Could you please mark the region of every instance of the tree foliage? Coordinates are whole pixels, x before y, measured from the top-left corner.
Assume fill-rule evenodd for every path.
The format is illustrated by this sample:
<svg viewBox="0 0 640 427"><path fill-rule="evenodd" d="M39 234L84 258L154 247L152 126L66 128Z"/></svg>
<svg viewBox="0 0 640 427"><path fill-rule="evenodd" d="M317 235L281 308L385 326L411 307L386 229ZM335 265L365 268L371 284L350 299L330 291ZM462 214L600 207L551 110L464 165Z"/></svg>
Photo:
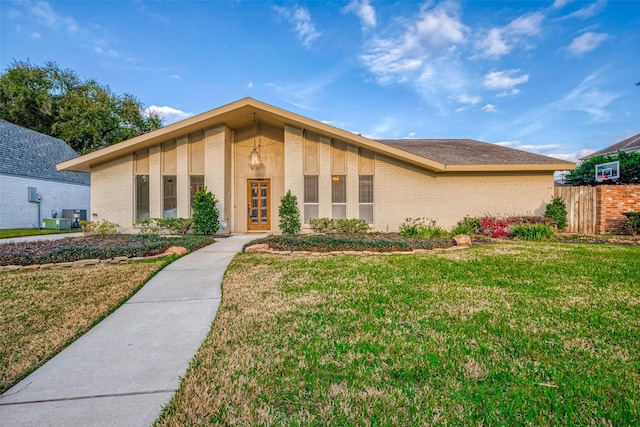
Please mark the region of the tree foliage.
<svg viewBox="0 0 640 427"><path fill-rule="evenodd" d="M194 194L192 209L193 211L193 223L192 227L195 234L214 235L220 227L219 218L219 211L216 206L217 200L213 194L204 187Z"/></svg>
<svg viewBox="0 0 640 427"><path fill-rule="evenodd" d="M62 69L53 62L48 62L41 66L33 65L29 62L15 61L0 76L0 118L7 120L35 131L65 140L76 151L84 154L122 141L159 128L163 124L160 116L156 112L146 113L143 104L131 94L117 95L109 87L92 80L83 80L71 69Z"/></svg>
<svg viewBox="0 0 640 427"><path fill-rule="evenodd" d="M615 154L608 154L595 156L583 162L565 177L565 182L574 186L586 185L591 186L606 184L640 184L640 152L628 152L620 151ZM596 165L615 161L620 161L620 178L603 182L597 182L595 178L595 167Z"/></svg>

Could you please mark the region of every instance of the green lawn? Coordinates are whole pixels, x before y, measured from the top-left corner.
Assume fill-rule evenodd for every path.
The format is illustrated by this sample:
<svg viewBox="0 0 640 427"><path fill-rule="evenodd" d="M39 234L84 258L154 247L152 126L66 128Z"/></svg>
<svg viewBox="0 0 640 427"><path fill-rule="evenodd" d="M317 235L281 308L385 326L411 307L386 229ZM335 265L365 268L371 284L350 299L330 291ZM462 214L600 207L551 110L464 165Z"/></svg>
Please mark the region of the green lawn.
<svg viewBox="0 0 640 427"><path fill-rule="evenodd" d="M640 414L640 246L509 242L425 255L300 257L245 254L236 257L227 271L223 286L223 300L210 333L191 365L180 387L156 425L387 425L402 426L445 425L639 425Z"/></svg>
<svg viewBox="0 0 640 427"><path fill-rule="evenodd" d="M7 238L22 237L27 236L44 235L51 234L74 233L80 232L80 229L63 230L47 229L2 229L0 232L0 239Z"/></svg>
<svg viewBox="0 0 640 427"><path fill-rule="evenodd" d="M118 265L103 264L98 266L79 268L0 272L0 392L4 391L48 360L86 332L94 325L122 304L153 275L172 260L164 258Z"/></svg>

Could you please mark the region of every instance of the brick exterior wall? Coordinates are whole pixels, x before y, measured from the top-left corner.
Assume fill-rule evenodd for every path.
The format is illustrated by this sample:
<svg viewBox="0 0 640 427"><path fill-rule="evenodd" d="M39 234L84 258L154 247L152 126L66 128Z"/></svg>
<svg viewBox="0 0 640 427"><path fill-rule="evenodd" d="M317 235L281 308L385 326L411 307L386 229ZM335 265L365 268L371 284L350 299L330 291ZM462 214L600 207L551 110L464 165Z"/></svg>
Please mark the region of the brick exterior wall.
<svg viewBox="0 0 640 427"><path fill-rule="evenodd" d="M552 172L542 173L521 173L511 172L478 174L437 174L402 163L376 154L374 182L374 226L379 231L396 231L405 218L422 217L433 219L442 227L451 228L466 215L479 216L487 214L499 216L514 215L543 215L546 205L553 197L554 185Z"/></svg>
<svg viewBox="0 0 640 427"><path fill-rule="evenodd" d="M177 144L176 148L177 154L176 158L177 200L177 217L182 218L187 218L191 217L190 195L190 185L188 155L188 146L189 138L185 137L177 140Z"/></svg>
<svg viewBox="0 0 640 427"><path fill-rule="evenodd" d="M303 130L289 126L285 126L284 133L284 185L285 191L290 190L292 195L297 197L299 207L301 210L304 199L303 148Z"/></svg>
<svg viewBox="0 0 640 427"><path fill-rule="evenodd" d="M406 218L424 217L436 220L440 226L450 228L466 215L543 215L546 204L553 198L554 185L552 172L505 172L437 174L376 153L374 163L374 184L373 229L380 231L396 231ZM278 130L264 125L262 153L264 168L259 171L250 171L246 162L253 145L252 127L232 130L225 126L205 130L204 152L205 160L205 184L218 198L221 217L229 221L226 231L243 232L247 230L247 178L271 179L271 232L278 232L278 208L281 196L288 189L297 197L300 209L303 210L304 192L303 130L286 125L278 137ZM96 219L106 219L117 223L127 231L133 231L134 199L133 156L127 156L92 169L92 211L98 215ZM319 201L318 212L320 217L331 217L331 138L321 135L318 140L319 170ZM358 185L359 181L357 146L348 145L346 155L347 217L356 219L359 215ZM162 217L162 193L161 154L159 145L149 149L150 209L152 217ZM178 216L188 217L188 151L185 137L177 140Z"/></svg>
<svg viewBox="0 0 640 427"><path fill-rule="evenodd" d="M230 136L230 131L228 127L224 126L220 126L205 131L205 176L204 181L208 191L212 192L215 196L217 200L217 206L219 210L219 219L227 219L226 213L231 203L228 196L227 186L231 176L226 176L227 170L224 163L230 163L230 159L226 155L226 145Z"/></svg>
<svg viewBox="0 0 640 427"><path fill-rule="evenodd" d="M91 172L91 204L92 220L107 220L118 224L121 230L127 232L132 231L133 220L134 200L133 155L128 155L114 161L94 167ZM159 178L159 160L158 162L158 180ZM155 198L159 200L159 195ZM159 185L157 191L160 191Z"/></svg>
<svg viewBox="0 0 640 427"><path fill-rule="evenodd" d="M90 219L90 186L66 182L31 178L8 175L0 175L0 229L29 228L40 228L42 218L51 218L51 210L57 210L58 218L62 218L62 209L76 209L87 210L88 219ZM37 194L41 194L43 197L40 203L28 202L28 187L33 187L37 188ZM38 217L38 204L40 208L40 221Z"/></svg>
<svg viewBox="0 0 640 427"><path fill-rule="evenodd" d="M621 234L621 222L626 218L622 213L631 211L636 212L640 212L640 185L603 185L596 187L596 233L601 234Z"/></svg>

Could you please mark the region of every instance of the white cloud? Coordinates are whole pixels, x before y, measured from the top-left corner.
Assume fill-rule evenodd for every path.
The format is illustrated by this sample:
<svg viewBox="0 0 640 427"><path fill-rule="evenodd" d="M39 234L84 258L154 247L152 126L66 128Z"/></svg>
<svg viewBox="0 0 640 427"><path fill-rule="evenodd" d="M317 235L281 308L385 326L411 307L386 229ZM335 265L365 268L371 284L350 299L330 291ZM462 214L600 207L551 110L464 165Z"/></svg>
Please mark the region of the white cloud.
<svg viewBox="0 0 640 427"><path fill-rule="evenodd" d="M570 0L555 0L552 6L552 8L556 9L560 9L564 7L565 5L569 3Z"/></svg>
<svg viewBox="0 0 640 427"><path fill-rule="evenodd" d="M569 153L552 153L546 154L547 156L562 160L574 162L578 162L580 158L584 157L595 152L594 150L588 149L582 149L575 152Z"/></svg>
<svg viewBox="0 0 640 427"><path fill-rule="evenodd" d="M294 24L295 30L305 47L310 47L312 42L322 34L316 29L311 17L310 13L307 9L300 6L295 6L291 9L279 6L274 7L279 16Z"/></svg>
<svg viewBox="0 0 640 427"><path fill-rule="evenodd" d="M572 18L585 19L589 18L598 14L605 9L607 4L607 0L597 0L590 4L568 15L566 18Z"/></svg>
<svg viewBox="0 0 640 427"><path fill-rule="evenodd" d="M545 144L539 145L525 144L523 145L519 145L514 148L526 151L537 153L544 153L548 152L562 148L562 145L558 144Z"/></svg>
<svg viewBox="0 0 640 427"><path fill-rule="evenodd" d="M379 37L371 40L368 52L359 57L380 83L385 84L394 82L415 84L420 90L429 90L435 87L458 87L460 78L455 66L451 62L449 56L455 53L457 47L465 42L465 37L469 30L461 21L459 15L459 5L451 2L443 2L432 8L423 7L417 17L404 27L400 35L385 38Z"/></svg>
<svg viewBox="0 0 640 427"><path fill-rule="evenodd" d="M360 19L362 23L363 27L376 27L376 16L375 9L369 4L369 0L352 0L345 8L345 12L354 12Z"/></svg>
<svg viewBox="0 0 640 427"><path fill-rule="evenodd" d="M26 8L29 15L40 23L50 28L55 29L62 28L72 33L78 30L79 26L75 20L68 16L59 15L54 11L49 2L43 1L38 1L34 2L28 2L22 3Z"/></svg>
<svg viewBox="0 0 640 427"><path fill-rule="evenodd" d="M604 41L608 38L608 34L604 33L600 33L586 32L580 36L576 37L571 43L568 47L569 52L575 55L580 55L587 52L591 51L595 49Z"/></svg>
<svg viewBox="0 0 640 427"><path fill-rule="evenodd" d="M592 122L601 122L608 121L610 117L607 108L612 102L621 96L619 93L608 92L604 92L598 89L598 83L599 71L593 73L588 76L575 88L562 99L554 105L563 110L571 110L582 111L588 114Z"/></svg>
<svg viewBox="0 0 640 427"><path fill-rule="evenodd" d="M251 82L249 82L247 86L248 89L252 89L253 87L253 83Z"/></svg>
<svg viewBox="0 0 640 427"><path fill-rule="evenodd" d="M171 124L176 122L187 118L193 116L193 113L185 112L184 111L167 106L157 106L153 105L144 110L146 114L153 112L157 113L162 119L165 125Z"/></svg>
<svg viewBox="0 0 640 427"><path fill-rule="evenodd" d="M482 101L482 97L480 96L470 96L466 94L462 94L462 95L451 97L450 98L459 103L464 104L468 104L473 105L477 104Z"/></svg>
<svg viewBox="0 0 640 427"><path fill-rule="evenodd" d="M485 106L481 108L481 112L482 111L486 113L495 113L497 112L497 108L495 105L491 104L486 104Z"/></svg>
<svg viewBox="0 0 640 427"><path fill-rule="evenodd" d="M527 47L529 42L529 38L538 34L541 30L541 25L544 18L544 14L538 12L523 15L515 19L505 26L492 28L484 33L486 34L475 44L481 51L480 56L491 58L498 58L511 52L517 46L522 46Z"/></svg>
<svg viewBox="0 0 640 427"><path fill-rule="evenodd" d="M57 13L51 5L56 4L45 1L27 1L16 3L23 10L15 15L17 19L21 18L26 20L30 26L38 26L40 31L44 27L57 32L66 33L70 40L75 44L83 48L92 50L95 53L113 58L122 58L121 54L116 50L110 46L110 38L104 28L97 26L92 26L80 25L73 17ZM30 33L31 37L36 39L41 38L42 31ZM123 59L131 61L128 57Z"/></svg>
<svg viewBox="0 0 640 427"><path fill-rule="evenodd" d="M517 69L511 69L513 70L497 71L491 72L485 75L483 85L486 88L492 90L501 90L500 96L505 96L509 94L516 94L520 91L514 87L526 82L529 80L529 75L526 74L518 76L514 76L522 70Z"/></svg>

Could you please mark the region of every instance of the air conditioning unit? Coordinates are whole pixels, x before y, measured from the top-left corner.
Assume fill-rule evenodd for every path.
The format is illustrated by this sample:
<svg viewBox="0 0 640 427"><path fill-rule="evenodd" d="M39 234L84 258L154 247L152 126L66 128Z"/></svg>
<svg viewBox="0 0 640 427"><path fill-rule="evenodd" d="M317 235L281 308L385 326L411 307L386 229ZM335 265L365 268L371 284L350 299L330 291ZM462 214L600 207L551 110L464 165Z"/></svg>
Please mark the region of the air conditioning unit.
<svg viewBox="0 0 640 427"><path fill-rule="evenodd" d="M71 219L71 228L81 228L80 221L87 220L87 210L71 209L62 209L62 218Z"/></svg>

